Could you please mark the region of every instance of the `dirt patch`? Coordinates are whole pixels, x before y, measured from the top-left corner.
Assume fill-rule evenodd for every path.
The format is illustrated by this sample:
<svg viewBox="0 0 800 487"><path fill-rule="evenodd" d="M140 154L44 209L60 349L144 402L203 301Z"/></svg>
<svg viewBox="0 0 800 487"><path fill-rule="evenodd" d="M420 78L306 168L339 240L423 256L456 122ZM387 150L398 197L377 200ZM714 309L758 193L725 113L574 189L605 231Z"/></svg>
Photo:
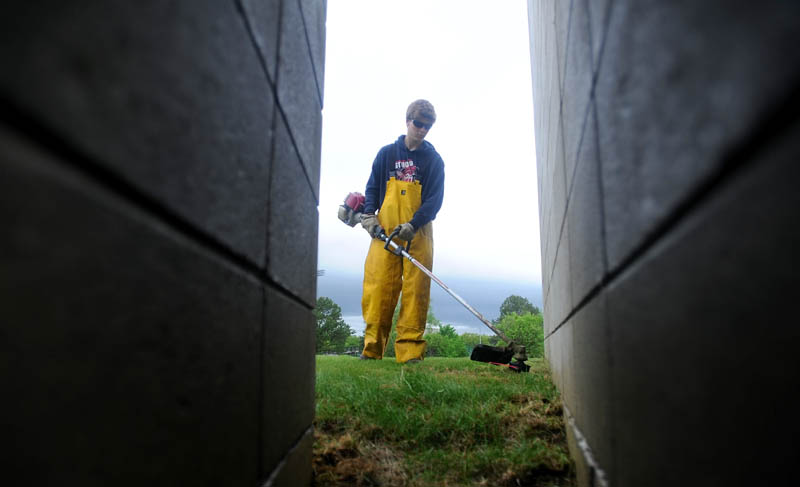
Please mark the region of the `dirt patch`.
<svg viewBox="0 0 800 487"><path fill-rule="evenodd" d="M402 465L402 456L385 445L368 441L357 442L350 434L331 435L317 431L315 435L313 466L314 479L313 486L355 486L359 487L374 486L402 486L407 484L407 475Z"/></svg>
<svg viewBox="0 0 800 487"><path fill-rule="evenodd" d="M562 471L553 471L546 468L539 468L524 473L520 475L512 471L508 471L500 478L500 485L510 487L575 487L576 484L574 476L565 476Z"/></svg>
<svg viewBox="0 0 800 487"><path fill-rule="evenodd" d="M537 437L549 443L554 447L565 444L566 438L565 426L563 420L563 410L560 400L553 401L534 395L519 396L512 399L513 407L508 409L502 419L503 428L511 434L524 437Z"/></svg>

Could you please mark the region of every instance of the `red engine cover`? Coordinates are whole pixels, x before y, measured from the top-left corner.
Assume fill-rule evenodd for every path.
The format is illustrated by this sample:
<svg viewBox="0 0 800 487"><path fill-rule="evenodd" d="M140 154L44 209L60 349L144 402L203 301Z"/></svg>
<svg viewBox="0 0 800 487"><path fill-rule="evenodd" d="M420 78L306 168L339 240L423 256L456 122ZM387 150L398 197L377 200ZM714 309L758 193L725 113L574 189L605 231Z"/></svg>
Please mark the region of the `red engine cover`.
<svg viewBox="0 0 800 487"><path fill-rule="evenodd" d="M364 204L365 198L363 194L356 192L350 192L343 202L349 208L356 212L360 212L362 209Z"/></svg>

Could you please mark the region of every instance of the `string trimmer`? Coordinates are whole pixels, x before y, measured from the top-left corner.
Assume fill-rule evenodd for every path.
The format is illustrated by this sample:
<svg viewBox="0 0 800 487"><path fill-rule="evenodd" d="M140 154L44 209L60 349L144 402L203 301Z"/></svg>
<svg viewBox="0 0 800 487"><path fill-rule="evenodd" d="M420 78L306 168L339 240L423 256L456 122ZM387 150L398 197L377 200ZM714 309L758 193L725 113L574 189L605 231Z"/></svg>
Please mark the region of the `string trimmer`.
<svg viewBox="0 0 800 487"><path fill-rule="evenodd" d="M384 248L391 253L407 259L435 282L489 328L501 339L507 343L507 347L496 347L479 344L472 350L471 360L483 362L506 367L517 372L528 372L530 367L524 362L528 359L525 346L514 342L438 278L429 270L412 256L408 252L411 242L404 247L394 242L393 238L400 232L396 230L388 236L382 230L378 238L385 242ZM359 223L364 202L364 196L359 193L350 193L339 208L338 215L340 220L352 227Z"/></svg>

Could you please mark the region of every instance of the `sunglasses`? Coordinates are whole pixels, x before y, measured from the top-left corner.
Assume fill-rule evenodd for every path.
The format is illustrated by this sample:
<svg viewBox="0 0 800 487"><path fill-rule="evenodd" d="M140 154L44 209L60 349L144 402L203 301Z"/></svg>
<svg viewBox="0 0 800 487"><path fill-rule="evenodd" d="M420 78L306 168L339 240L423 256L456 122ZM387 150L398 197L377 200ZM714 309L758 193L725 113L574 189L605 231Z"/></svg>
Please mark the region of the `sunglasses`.
<svg viewBox="0 0 800 487"><path fill-rule="evenodd" d="M412 121L415 127L420 128L424 128L427 130L429 130L432 126L432 124L429 124L423 123L415 119L412 120Z"/></svg>

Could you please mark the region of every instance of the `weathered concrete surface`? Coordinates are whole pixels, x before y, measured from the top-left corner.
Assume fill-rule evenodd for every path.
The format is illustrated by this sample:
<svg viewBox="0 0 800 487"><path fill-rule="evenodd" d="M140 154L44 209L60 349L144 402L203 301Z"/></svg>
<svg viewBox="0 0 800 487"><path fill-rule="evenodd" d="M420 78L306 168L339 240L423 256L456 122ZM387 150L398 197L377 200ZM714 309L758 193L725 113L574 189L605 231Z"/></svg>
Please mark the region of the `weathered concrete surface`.
<svg viewBox="0 0 800 487"><path fill-rule="evenodd" d="M790 394L800 378L790 346L799 339L791 307L797 287L792 273L798 266L800 193L795 189L799 165L800 52L786 47L797 43L800 8L795 2L655 2L560 0L529 0L529 10L545 306L546 353L569 413L572 446L582 485L741 485L790 483L798 456L793 439L800 430Z"/></svg>
<svg viewBox="0 0 800 487"><path fill-rule="evenodd" d="M100 485L307 485L310 479L314 373L314 319L321 113L324 76L325 0L131 2L85 1L79 6L62 2L10 2L0 20L0 216L5 224L0 241L0 375L7 388L0 411L0 423L11 444L7 475L33 484Z"/></svg>

